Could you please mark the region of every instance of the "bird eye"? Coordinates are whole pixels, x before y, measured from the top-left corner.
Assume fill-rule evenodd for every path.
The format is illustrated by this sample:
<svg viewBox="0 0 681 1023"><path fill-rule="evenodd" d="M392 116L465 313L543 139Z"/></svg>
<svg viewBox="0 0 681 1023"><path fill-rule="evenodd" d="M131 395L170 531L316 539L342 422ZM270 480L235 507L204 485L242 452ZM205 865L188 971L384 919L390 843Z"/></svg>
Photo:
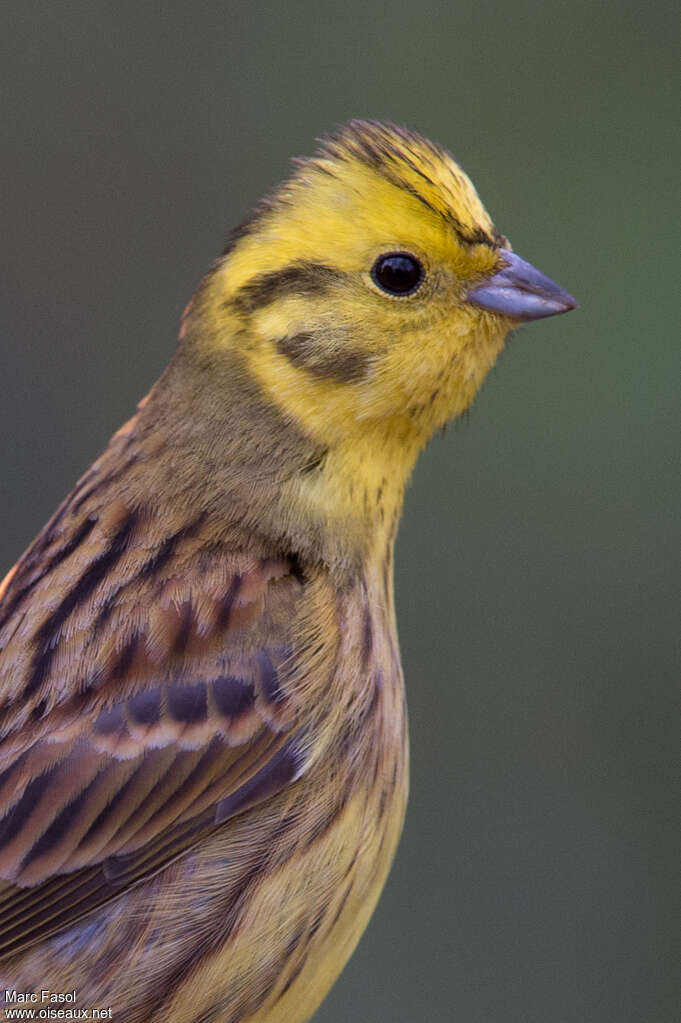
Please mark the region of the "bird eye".
<svg viewBox="0 0 681 1023"><path fill-rule="evenodd" d="M371 275L375 284L389 294L399 296L409 295L418 289L424 279L424 269L421 262L407 252L397 252L380 256L373 265Z"/></svg>

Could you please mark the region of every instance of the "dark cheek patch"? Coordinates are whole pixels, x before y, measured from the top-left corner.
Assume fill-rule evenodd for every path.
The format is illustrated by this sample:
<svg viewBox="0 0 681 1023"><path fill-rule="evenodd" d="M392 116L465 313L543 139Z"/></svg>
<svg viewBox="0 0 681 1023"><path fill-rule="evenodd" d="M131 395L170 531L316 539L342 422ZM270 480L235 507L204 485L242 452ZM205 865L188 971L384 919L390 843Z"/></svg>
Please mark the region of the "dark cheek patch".
<svg viewBox="0 0 681 1023"><path fill-rule="evenodd" d="M349 340L347 348L338 348L329 350L329 341L322 334L306 333L299 333L292 336L286 336L275 341L276 349L287 357L293 365L306 371L316 378L330 380L340 383L356 383L365 378L370 369L371 357L366 353L351 349Z"/></svg>

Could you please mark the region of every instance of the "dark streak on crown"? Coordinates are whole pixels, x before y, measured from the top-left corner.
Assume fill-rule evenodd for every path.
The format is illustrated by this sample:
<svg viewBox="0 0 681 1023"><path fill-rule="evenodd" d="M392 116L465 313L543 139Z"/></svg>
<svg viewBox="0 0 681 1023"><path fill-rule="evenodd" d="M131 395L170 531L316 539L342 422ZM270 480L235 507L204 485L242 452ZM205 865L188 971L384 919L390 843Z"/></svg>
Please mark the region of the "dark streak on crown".
<svg viewBox="0 0 681 1023"><path fill-rule="evenodd" d="M464 243L471 244L483 244L495 247L508 247L507 239L494 227L488 232L481 227L473 229L464 226L454 215L435 208L421 192L399 174L399 170L390 163L390 158L398 158L432 187L437 187L418 160L413 158L413 148L427 152L437 162L454 160L448 150L418 134L391 122L354 119L337 132L319 140L319 146L314 156L294 158L293 163L300 173L312 166L320 173L333 175L333 170L327 161L347 162L351 158L357 159L392 183L406 191L430 211L445 219ZM229 255L240 240L255 233L264 219L271 213L289 202L286 181L259 202L244 220L230 234L222 256Z"/></svg>
<svg viewBox="0 0 681 1023"><path fill-rule="evenodd" d="M305 370L315 377L334 381L340 383L355 383L365 378L371 366L371 358L368 353L353 350L349 347L330 351L324 349L324 337L318 338L313 332L301 333L290 336L285 336L276 340L276 347L295 366Z"/></svg>
<svg viewBox="0 0 681 1023"><path fill-rule="evenodd" d="M421 165L412 156L412 147L427 151L435 161L448 161L454 159L447 150L422 136L390 122L383 123L369 120L353 120L338 132L321 140L317 157L328 158L341 161L354 157L395 185L405 190L432 212L445 219L466 244L485 244L495 247L506 244L506 239L494 227L489 234L481 226L472 230L466 227L451 213L444 214L441 210L437 210L413 185L403 179L396 167L390 163L390 158L396 158L405 164L430 186L438 188Z"/></svg>

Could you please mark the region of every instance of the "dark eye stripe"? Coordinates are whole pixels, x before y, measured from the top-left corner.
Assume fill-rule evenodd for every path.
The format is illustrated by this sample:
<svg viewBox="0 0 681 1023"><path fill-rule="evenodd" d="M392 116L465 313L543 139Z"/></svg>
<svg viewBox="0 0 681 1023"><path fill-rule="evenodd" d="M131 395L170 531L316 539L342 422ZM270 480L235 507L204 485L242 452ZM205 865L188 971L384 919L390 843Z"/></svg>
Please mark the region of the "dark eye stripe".
<svg viewBox="0 0 681 1023"><path fill-rule="evenodd" d="M294 295L317 295L325 293L330 287L345 276L342 272L327 265L304 262L294 262L281 269L259 275L242 286L232 300L232 304L242 312L251 313L283 297Z"/></svg>

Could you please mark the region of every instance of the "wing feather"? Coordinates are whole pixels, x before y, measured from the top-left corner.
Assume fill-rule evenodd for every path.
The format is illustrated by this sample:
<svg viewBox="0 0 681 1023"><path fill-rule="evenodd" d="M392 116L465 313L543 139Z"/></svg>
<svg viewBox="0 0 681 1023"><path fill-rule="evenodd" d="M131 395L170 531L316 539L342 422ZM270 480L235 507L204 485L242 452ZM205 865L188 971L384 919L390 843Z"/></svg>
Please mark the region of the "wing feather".
<svg viewBox="0 0 681 1023"><path fill-rule="evenodd" d="M216 539L205 516L183 525L162 522L144 510L101 500L94 476L87 476L0 587L0 879L0 957L13 953L68 925L142 879L157 872L206 834L238 813L293 783L304 769L303 698L332 659L334 636L324 641L309 632L311 587L294 562ZM319 656L326 641L328 657Z"/></svg>

